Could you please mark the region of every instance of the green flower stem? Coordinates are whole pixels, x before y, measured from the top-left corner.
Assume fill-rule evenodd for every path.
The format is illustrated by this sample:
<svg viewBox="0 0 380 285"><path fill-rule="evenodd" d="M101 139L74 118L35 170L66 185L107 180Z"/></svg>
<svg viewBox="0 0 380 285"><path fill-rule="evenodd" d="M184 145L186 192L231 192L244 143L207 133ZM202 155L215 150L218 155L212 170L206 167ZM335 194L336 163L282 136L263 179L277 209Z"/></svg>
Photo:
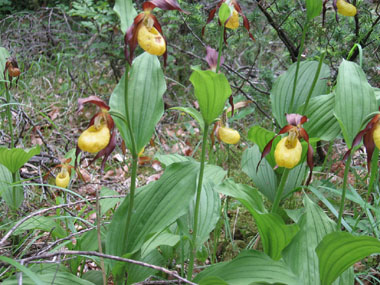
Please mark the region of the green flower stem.
<svg viewBox="0 0 380 285"><path fill-rule="evenodd" d="M308 105L312 94L316 84L318 80L321 69L326 52L323 52L321 55L318 66L317 71L315 75L313 80L312 85L307 96L307 98L301 114L303 114L304 115L307 110Z"/></svg>
<svg viewBox="0 0 380 285"><path fill-rule="evenodd" d="M303 51L305 39L309 24L309 21L307 20L303 30L300 47L298 51L297 62L296 70L294 80L292 95L289 107L289 113L292 113L293 111L294 100L298 77L299 69L301 60L301 56Z"/></svg>
<svg viewBox="0 0 380 285"><path fill-rule="evenodd" d="M216 73L218 73L220 69L220 63L222 51L223 43L224 33L224 29L225 29L224 25L221 25L220 33L219 44L218 58L217 62Z"/></svg>
<svg viewBox="0 0 380 285"><path fill-rule="evenodd" d="M349 172L351 160L351 154L350 154L347 160L344 173L343 183L342 194L339 212L337 227L337 231L340 231L341 227L341 223L343 214L345 198L346 195L347 185L348 174Z"/></svg>
<svg viewBox="0 0 380 285"><path fill-rule="evenodd" d="M373 187L375 182L377 181L378 169L378 163L379 151L377 147L375 147L372 158L371 165L371 173L370 178L367 195L366 196L366 202L370 201L369 200L369 197L372 192Z"/></svg>
<svg viewBox="0 0 380 285"><path fill-rule="evenodd" d="M12 185L15 185L11 188L13 188L12 191L13 202L17 201L16 200L16 189L15 189L17 185L16 184L17 176L15 171L13 174L12 172Z"/></svg>
<svg viewBox="0 0 380 285"><path fill-rule="evenodd" d="M10 94L8 88L6 88L6 98L7 106L6 110L8 121L10 134L11 140L11 148L14 148L14 138L13 131L12 118L10 102Z"/></svg>
<svg viewBox="0 0 380 285"><path fill-rule="evenodd" d="M192 276L194 263L194 258L197 250L196 241L197 236L198 224L199 209L201 193L203 181L203 177L205 164L206 148L207 144L207 140L209 125L205 122L204 129L204 130L202 142L202 149L200 165L200 169L199 173L197 189L196 198L195 208L193 229L191 245L191 250L189 264L187 279L192 280Z"/></svg>
<svg viewBox="0 0 380 285"><path fill-rule="evenodd" d="M138 157L136 143L133 131L131 126L130 119L128 104L128 95L129 65L130 64L126 63L125 80L125 107L126 119L126 123L131 140L132 146L132 166L131 181L129 197L129 204L127 216L126 227L127 238L126 239L126 244L128 244L128 233L131 219L133 211L134 201L135 196L136 182L138 162Z"/></svg>
<svg viewBox="0 0 380 285"><path fill-rule="evenodd" d="M285 168L281 178L280 184L277 190L276 194L275 199L272 206L271 213L277 213L278 209L281 199L284 189L288 176L290 172L290 169L286 168Z"/></svg>

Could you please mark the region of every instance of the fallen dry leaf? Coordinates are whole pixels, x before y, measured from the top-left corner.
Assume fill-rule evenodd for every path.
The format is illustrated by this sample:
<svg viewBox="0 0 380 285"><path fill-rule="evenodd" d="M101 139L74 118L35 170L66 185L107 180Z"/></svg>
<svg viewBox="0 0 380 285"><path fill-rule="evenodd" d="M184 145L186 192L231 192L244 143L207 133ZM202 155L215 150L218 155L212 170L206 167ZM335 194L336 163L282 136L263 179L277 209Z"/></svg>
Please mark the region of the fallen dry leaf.
<svg viewBox="0 0 380 285"><path fill-rule="evenodd" d="M52 109L48 114L48 115L53 122L59 115L60 111L60 109L58 107L53 105L52 108Z"/></svg>

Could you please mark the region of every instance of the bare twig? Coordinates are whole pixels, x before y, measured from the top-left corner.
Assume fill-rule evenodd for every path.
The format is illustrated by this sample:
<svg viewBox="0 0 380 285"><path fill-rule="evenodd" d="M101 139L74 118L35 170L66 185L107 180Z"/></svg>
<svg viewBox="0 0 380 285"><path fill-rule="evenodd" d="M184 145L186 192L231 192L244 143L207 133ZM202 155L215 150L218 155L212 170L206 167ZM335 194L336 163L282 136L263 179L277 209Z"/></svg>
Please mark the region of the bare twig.
<svg viewBox="0 0 380 285"><path fill-rule="evenodd" d="M244 80L255 90L263 94L267 95L271 94L269 92L262 90L255 86L255 83L249 80L242 74L234 69L230 66L226 64L223 64L222 67L226 69L228 71L235 74L236 75L240 78ZM170 46L188 55L198 59L204 62L206 62L206 60L202 57L195 54L191 52L184 50L181 48L177 46L172 44L167 44Z"/></svg>
<svg viewBox="0 0 380 285"><path fill-rule="evenodd" d="M292 61L295 62L297 61L298 51L298 49L294 46L293 42L288 36L283 29L280 28L274 20L273 18L268 12L265 7L261 4L259 0L254 1L256 2L259 8L267 19L269 23L276 31L279 37L289 51Z"/></svg>
<svg viewBox="0 0 380 285"><path fill-rule="evenodd" d="M70 203L63 204L40 210L30 214L22 219L16 223L0 241L0 247L4 246L5 242L14 232L18 227L26 221L35 216L37 216L53 210L59 209L61 208L70 207L83 203L87 203L87 202L96 200L96 198L89 198L91 199L87 199L74 202ZM99 197L99 199L116 198L123 198L126 196L124 195L120 195L116 196L105 196Z"/></svg>
<svg viewBox="0 0 380 285"><path fill-rule="evenodd" d="M49 259L56 256L69 255L75 255L94 256L119 261L133 264L154 269L160 271L169 275L187 284L196 285L196 284L178 275L176 271L171 271L163 267L158 266L143 262L111 255L101 253L93 251L60 251L58 252L48 253L43 255L35 256L30 257L19 260L19 262L23 262L25 264L31 261L38 259Z"/></svg>
<svg viewBox="0 0 380 285"><path fill-rule="evenodd" d="M192 34L202 45L202 46L206 48L207 45L203 41L191 28L187 23L187 22L182 14L181 13L181 17L183 21L183 22L187 28Z"/></svg>
<svg viewBox="0 0 380 285"><path fill-rule="evenodd" d="M273 122L274 126L275 124L278 128L278 126L274 119L267 113L266 113L256 101L257 100L254 100L252 96L248 94L238 86L231 85L231 87L239 90L246 98L254 103L259 111L266 117Z"/></svg>
<svg viewBox="0 0 380 285"><path fill-rule="evenodd" d="M40 131L36 126L29 116L26 114L24 110L22 110L22 114L24 118L28 121L30 125L32 125L34 129L46 147L49 151L49 153L54 153L52 149L48 143L46 141L44 137Z"/></svg>

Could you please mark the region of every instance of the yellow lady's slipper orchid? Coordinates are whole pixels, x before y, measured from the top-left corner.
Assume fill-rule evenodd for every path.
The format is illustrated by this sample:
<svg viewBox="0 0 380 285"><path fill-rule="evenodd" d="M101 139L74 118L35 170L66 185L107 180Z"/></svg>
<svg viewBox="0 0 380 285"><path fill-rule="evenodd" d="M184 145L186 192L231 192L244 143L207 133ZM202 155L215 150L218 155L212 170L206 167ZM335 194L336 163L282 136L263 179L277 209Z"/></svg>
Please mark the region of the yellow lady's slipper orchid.
<svg viewBox="0 0 380 285"><path fill-rule="evenodd" d="M105 148L109 144L111 135L110 132L109 128L104 124L103 124L98 128L94 125L91 126L81 134L78 140L78 144L79 148L83 151L86 151L92 153L96 153L100 151Z"/></svg>
<svg viewBox="0 0 380 285"><path fill-rule="evenodd" d="M231 128L221 126L218 131L219 137L222 142L229 144L237 144L240 140L240 136L239 132Z"/></svg>
<svg viewBox="0 0 380 285"><path fill-rule="evenodd" d="M63 188L67 188L70 182L71 174L71 170L75 168L70 164L70 163L72 159L68 158L69 159L65 159L61 160L61 164L59 164L52 168L44 177L45 180L50 174L51 174L53 170L57 168L61 168L60 172L56 175L55 182L56 186Z"/></svg>
<svg viewBox="0 0 380 285"><path fill-rule="evenodd" d="M163 55L164 59L164 64L166 65L167 54L166 49L166 42L160 24L157 19L153 14L152 11L157 7L163 10L176 10L181 12L188 13L181 9L177 1L178 0L151 0L143 3L142 7L143 11L135 17L133 22L126 32L124 40L126 48L125 51L126 58L131 65L132 63L134 51L138 44L146 51L151 54L160 56Z"/></svg>
<svg viewBox="0 0 380 285"><path fill-rule="evenodd" d="M239 26L239 15L235 8L234 8L231 16L227 22L225 26L226 28L233 29L233 30L238 28Z"/></svg>
<svg viewBox="0 0 380 285"><path fill-rule="evenodd" d="M226 23L225 21L225 27L231 29L237 29L239 26L239 22L240 16L242 17L243 25L252 40L255 40L251 32L250 31L250 26L249 22L247 18L244 14L237 0L220 0L215 7L211 10L210 10L206 24L202 29L201 34L202 32L202 37L204 34L206 25L210 23L213 19L215 17L216 11L220 8L223 3L225 3L231 7L232 9L233 7L232 13L230 17Z"/></svg>
<svg viewBox="0 0 380 285"><path fill-rule="evenodd" d="M94 104L100 107L100 111L91 118L88 128L81 134L78 140L75 156L76 156L75 163L75 168L77 168L77 159L81 151L86 151L92 153L97 153L94 159L88 164L91 165L97 158L103 157L101 168L101 172L103 170L107 159L114 149L116 145L116 134L114 130L114 121L109 113L110 107L101 99L95 96L91 96L83 99L82 98L78 99L78 112L82 111L85 104L90 103Z"/></svg>
<svg viewBox="0 0 380 285"><path fill-rule="evenodd" d="M274 155L275 156L275 160L278 166L280 167L284 167L290 169L296 166L299 162L301 158L302 152L302 146L298 138L294 138L292 142L288 135L287 137L282 138L278 144L277 144Z"/></svg>
<svg viewBox="0 0 380 285"><path fill-rule="evenodd" d="M375 130L373 132L373 138L374 142L378 149L380 149L380 126L379 122L377 122L375 128Z"/></svg>
<svg viewBox="0 0 380 285"><path fill-rule="evenodd" d="M344 154L343 160L346 160L351 153L352 149L360 144L362 140L367 154L367 168L369 172L370 170L372 158L373 153L376 147L380 150L380 113L378 113L373 117L363 130L358 133L353 140L351 148ZM380 111L380 106L378 110Z"/></svg>
<svg viewBox="0 0 380 285"><path fill-rule="evenodd" d="M355 6L343 0L337 0L336 4L337 8L337 12L342 15L345 16L355 16L357 12L357 10Z"/></svg>
<svg viewBox="0 0 380 285"><path fill-rule="evenodd" d="M139 30L138 33L138 43L141 47L143 49L150 54L160 56L164 54L166 50L166 44L164 39L162 35L158 32L156 28L152 27L150 28L145 25L142 25Z"/></svg>
<svg viewBox="0 0 380 285"><path fill-rule="evenodd" d="M61 171L56 177L56 181L55 179L56 186L64 188L68 188L67 187L69 184L70 180L70 176L69 171L65 168L67 167L62 167Z"/></svg>
<svg viewBox="0 0 380 285"><path fill-rule="evenodd" d="M273 141L281 134L290 133L287 137L282 138L276 147L274 155L275 156L275 160L278 166L283 167L290 169L296 166L300 162L302 153L302 146L299 139L303 139L308 143L307 158L307 163L309 167L310 171L309 176L306 183L308 185L311 181L313 166L313 149L310 144L308 135L306 131L302 126L308 120L306 116L304 116L297 114L286 114L286 118L288 122L288 124L280 130L280 132L271 139L264 148L262 153L261 158L255 170L258 171L258 168L263 158L270 153L272 146Z"/></svg>

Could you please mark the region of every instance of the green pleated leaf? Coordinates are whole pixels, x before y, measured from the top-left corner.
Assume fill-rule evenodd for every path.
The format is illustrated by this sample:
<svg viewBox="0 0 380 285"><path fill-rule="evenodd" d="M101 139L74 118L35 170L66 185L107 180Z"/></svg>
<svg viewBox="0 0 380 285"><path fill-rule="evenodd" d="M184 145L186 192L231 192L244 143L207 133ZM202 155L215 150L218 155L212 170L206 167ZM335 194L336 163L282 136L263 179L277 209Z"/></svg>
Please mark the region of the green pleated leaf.
<svg viewBox="0 0 380 285"><path fill-rule="evenodd" d="M301 280L304 280L304 284L316 285L323 284L328 284L326 283L320 283L318 259L315 249L325 235L334 231L336 227L335 223L325 214L323 210L306 196L304 197L305 210L298 223L300 230L296 235L287 248L283 252L283 257L285 261ZM350 280L352 281L345 284L353 284L353 273L352 269L345 273L345 280Z"/></svg>
<svg viewBox="0 0 380 285"><path fill-rule="evenodd" d="M141 257L146 257L151 251L155 249L159 246L164 245L173 247L174 246L180 241L180 236L166 232L160 232L162 233L158 233L153 236L142 245L141 252Z"/></svg>
<svg viewBox="0 0 380 285"><path fill-rule="evenodd" d="M298 278L283 261L275 261L264 253L254 250L244 251L237 256L233 261L217 264L206 269L196 276L194 282L201 283L204 278L207 281L211 277L216 277L221 279L229 285L242 285L251 284L255 282L259 283L272 284L280 283L281 284L292 284L290 285L305 284L298 279Z"/></svg>
<svg viewBox="0 0 380 285"><path fill-rule="evenodd" d="M287 122L285 117L285 113L292 113L292 110L289 110L291 101L296 67L296 63L293 63L287 71L278 78L275 83L271 92L272 112L281 127L286 126ZM300 63L300 67L298 75L297 85L295 95L294 97L293 110L297 110L305 101L310 89L319 64L317 61L305 61ZM311 97L313 97L327 93L327 80L331 74L327 65L323 64L316 84Z"/></svg>
<svg viewBox="0 0 380 285"><path fill-rule="evenodd" d="M4 191L12 191L12 185L11 187L12 181L12 173L6 167L1 164L0 165L0 197Z"/></svg>
<svg viewBox="0 0 380 285"><path fill-rule="evenodd" d="M53 236L61 238L62 238L67 235L66 234L62 227L55 221L53 217L37 216L36 216L29 219L19 226L13 233L13 235L18 235L23 233L28 230L41 230L47 232L51 232Z"/></svg>
<svg viewBox="0 0 380 285"><path fill-rule="evenodd" d="M103 216L109 210L115 207L118 203L122 202L122 198L108 198L106 199L100 199L99 204L100 204L101 214ZM120 194L118 192L113 190L106 187L102 187L100 194L101 197L108 196L116 196Z"/></svg>
<svg viewBox="0 0 380 285"><path fill-rule="evenodd" d="M8 51L8 50L2 47L0 47L0 80L3 80L4 78L4 77L3 73L5 69L5 65L8 57L9 59L10 55Z"/></svg>
<svg viewBox="0 0 380 285"><path fill-rule="evenodd" d="M127 264L126 268L127 268L128 275L126 284L133 284L137 283L146 279L150 276L155 274L158 271L151 268L146 267L133 264ZM151 251L146 256L142 257L138 254L132 257L134 258L132 259L155 265L160 266L164 266L165 262L164 258L163 257L159 252L157 249L155 249Z"/></svg>
<svg viewBox="0 0 380 285"><path fill-rule="evenodd" d="M199 70L194 70L191 75L190 80L194 87L194 92L199 104L202 115L205 122L210 125L214 120L220 116L224 108L225 102L232 92L229 84L224 74L220 73L216 73L209 70L205 71Z"/></svg>
<svg viewBox="0 0 380 285"><path fill-rule="evenodd" d="M169 165L160 179L147 185L138 191L135 198L134 210L131 221L128 234L126 232L126 220L129 204L129 198L128 196L116 211L108 230L106 242L106 253L121 256L127 253L137 252L150 235L159 232L163 230L188 211L190 203L194 198L196 183L196 179L199 169L198 164L190 162L183 162ZM128 235L128 244L126 244L126 237Z"/></svg>
<svg viewBox="0 0 380 285"><path fill-rule="evenodd" d="M115 4L113 9L119 17L121 24L121 28L122 34L125 34L129 26L131 26L135 17L137 13L133 5L132 0L115 0Z"/></svg>
<svg viewBox="0 0 380 285"><path fill-rule="evenodd" d="M377 101L377 105L380 105L380 88L373 88L374 90L375 96Z"/></svg>
<svg viewBox="0 0 380 285"><path fill-rule="evenodd" d="M85 272L81 277L81 279L88 281L96 285L103 285L103 276L101 271L97 270L92 270Z"/></svg>
<svg viewBox="0 0 380 285"><path fill-rule="evenodd" d="M219 184L223 179L227 173L223 169L217 166L211 165L206 165L204 174L204 178L202 188L200 200L198 216L198 227L196 243L197 245L201 245L209 239L209 234L215 227L220 217L220 210L221 206L219 194L215 191L215 185ZM194 210L196 202L196 195L190 205L188 214L186 218L187 220L188 228L192 230L194 223Z"/></svg>
<svg viewBox="0 0 380 285"><path fill-rule="evenodd" d="M94 285L94 283L78 277L70 273L66 272L58 272L52 271L47 273L41 274L35 274L35 277L38 278L39 282L37 282L28 275L23 276L22 283L24 285L48 285L52 284L57 285L66 285L70 284L81 285ZM14 278L3 281L2 285L18 285L18 279ZM25 270L22 271L25 273Z"/></svg>
<svg viewBox="0 0 380 285"><path fill-rule="evenodd" d="M275 133L271 131L269 131L261 127L256 125L256 126L251 127L248 133L248 139L259 146L260 152L261 154L267 144L275 135ZM274 156L275 145L279 142L281 138L277 137L273 142L271 151L265 158L269 163L272 168L276 166L276 164Z"/></svg>
<svg viewBox="0 0 380 285"><path fill-rule="evenodd" d="M266 213L267 211L264 205L261 197L257 190L247 185L243 184L239 184L235 183L232 179L225 179L222 184L218 185L215 189L218 193L233 197L243 204L251 213L256 212L262 213Z"/></svg>
<svg viewBox="0 0 380 285"><path fill-rule="evenodd" d="M360 66L353 62L349 61L343 60L339 68L336 87L335 91L336 95L335 100L335 113L343 133L344 138L348 148L350 148L353 140L357 133L363 128L362 124L367 115L377 111L377 105L374 90L368 83L365 75Z"/></svg>
<svg viewBox="0 0 380 285"><path fill-rule="evenodd" d="M41 280L39 276L32 271L30 269L23 265L13 259L4 256L0 256L0 261L2 261L6 263L8 263L15 267L26 275L25 277L28 277L33 283L30 284L48 284ZM16 279L12 280L4 280L2 284L18 284L18 280ZM25 284L24 281L23 279L23 284Z"/></svg>
<svg viewBox="0 0 380 285"><path fill-rule="evenodd" d="M307 16L308 20L311 20L316 17L320 15L322 11L322 0L306 0L306 4Z"/></svg>
<svg viewBox="0 0 380 285"><path fill-rule="evenodd" d="M309 103L309 106L305 115L307 116L309 120L303 126L308 133L309 137L313 137L321 139L321 140L330 141L334 139L339 135L340 131L340 127L338 122L334 114L335 100L335 93L330 93L332 94L317 96L311 99Z"/></svg>
<svg viewBox="0 0 380 285"><path fill-rule="evenodd" d="M309 169L306 163L301 163L297 165L297 166L290 170L288 178L285 184L284 191L282 197L283 198L291 193L301 186ZM303 142L302 144L304 154L306 151L306 146Z"/></svg>
<svg viewBox="0 0 380 285"><path fill-rule="evenodd" d="M155 127L162 115L164 110L164 105L162 97L166 89L166 85L162 70L157 56L144 53L135 59L134 59L129 76L128 91L128 106L132 130L136 141L136 146L138 152L149 142L154 132ZM112 110L122 114L126 119L125 106L125 73L124 75L112 93L109 104ZM120 119L115 116L113 118L128 148L132 149L131 141L127 129L126 124Z"/></svg>
<svg viewBox="0 0 380 285"><path fill-rule="evenodd" d="M272 259L277 260L281 259L281 254L283 250L291 241L298 231L299 229L298 224L286 225L280 216L276 214L271 213L267 214L261 214L253 212L253 215L257 224L260 235L265 253L269 255Z"/></svg>
<svg viewBox="0 0 380 285"><path fill-rule="evenodd" d="M204 127L204 121L202 115L199 111L192 107L174 107L170 109L172 110L176 110L184 112L191 116L191 117L197 121L202 131L203 131Z"/></svg>
<svg viewBox="0 0 380 285"><path fill-rule="evenodd" d="M220 278L210 276L212 277L206 277L202 279L199 283L199 285L228 285L228 283L227 283Z"/></svg>
<svg viewBox="0 0 380 285"><path fill-rule="evenodd" d="M374 237L364 236L353 236L352 234L345 232L334 232L325 236L316 249L319 260L319 264L321 280L321 284L330 284L336 280L346 269L362 259L372 254L380 253L380 241Z"/></svg>
<svg viewBox="0 0 380 285"><path fill-rule="evenodd" d="M98 249L98 233L96 228L94 229L89 231L83 234L77 241L77 246L76 246L78 250L91 251L97 251ZM101 227L101 239L105 241L106 237L107 228Z"/></svg>
<svg viewBox="0 0 380 285"><path fill-rule="evenodd" d="M156 153L155 158L167 167L168 166L171 164L178 162L184 162L188 161L197 162L192 158L187 156L183 156L178 154L157 154Z"/></svg>
<svg viewBox="0 0 380 285"><path fill-rule="evenodd" d="M19 148L15 148L9 149L4 147L0 148L0 164L1 164L8 168L12 173L16 173L29 159L35 155L38 155L40 152L40 146L38 145L33 148L26 150Z"/></svg>
<svg viewBox="0 0 380 285"><path fill-rule="evenodd" d="M57 264L51 265L43 264L33 265L29 267L22 265L16 261L12 259L2 256L0 256L0 260L8 263L14 266L23 273L22 284L25 285L48 285L52 284L63 285L71 284L86 285L94 285L94 283L80 278L68 272L66 268L62 265ZM1 284L12 285L18 285L19 283L17 276L14 275L8 279L3 280Z"/></svg>
<svg viewBox="0 0 380 285"><path fill-rule="evenodd" d="M288 245L298 230L298 225L295 224L291 225L286 225L280 216L276 214L271 214L265 213L266 211L261 198L255 189L253 189L245 185L234 183L231 179L225 181L216 188L218 192L235 198L241 202L251 213L256 221L257 225L263 245L264 251L267 254L275 260L280 259L282 250Z"/></svg>
<svg viewBox="0 0 380 285"><path fill-rule="evenodd" d="M224 170L219 167L212 165L206 165L205 170L203 184L201 193L198 217L198 223L197 244L200 245L204 243L209 237L210 232L213 230L220 217L220 207L221 207L219 195L217 193L215 185L219 184L222 181L226 174ZM167 167L173 163L185 161L194 161L191 157L187 157L176 154L172 154L170 155L156 155L155 158L157 159ZM188 212L186 216L182 217L184 231L188 232L192 229L194 222L194 213L195 197L191 204Z"/></svg>
<svg viewBox="0 0 380 285"><path fill-rule="evenodd" d="M4 166L0 163L0 195L7 205L11 208L17 210L24 200L24 190L22 185L20 181L20 174L16 171L16 181L13 183L12 173Z"/></svg>
<svg viewBox="0 0 380 285"><path fill-rule="evenodd" d="M256 172L257 165L261 157L261 152L257 145L256 145L244 151L242 158L242 169L252 180L259 191L263 194L272 202L274 201L276 191L277 187L277 178L272 168L269 164L266 159L263 159L257 171Z"/></svg>

